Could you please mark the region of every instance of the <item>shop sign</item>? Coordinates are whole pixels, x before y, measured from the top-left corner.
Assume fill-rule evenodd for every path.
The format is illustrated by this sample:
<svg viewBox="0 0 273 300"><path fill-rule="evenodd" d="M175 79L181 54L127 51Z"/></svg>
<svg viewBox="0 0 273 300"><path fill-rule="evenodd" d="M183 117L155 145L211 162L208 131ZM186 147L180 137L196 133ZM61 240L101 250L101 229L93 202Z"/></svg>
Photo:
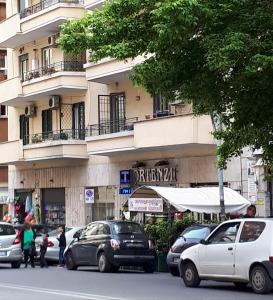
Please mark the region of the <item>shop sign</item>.
<svg viewBox="0 0 273 300"><path fill-rule="evenodd" d="M159 198L129 198L128 201L128 205L129 211L140 212L147 212L162 213L163 211L163 199Z"/></svg>
<svg viewBox="0 0 273 300"><path fill-rule="evenodd" d="M95 191L94 189L86 188L85 191L85 203L88 204L93 204L95 201Z"/></svg>
<svg viewBox="0 0 273 300"><path fill-rule="evenodd" d="M121 170L120 173L120 183L119 194L122 195L130 195L132 191L131 186L131 170Z"/></svg>
<svg viewBox="0 0 273 300"><path fill-rule="evenodd" d="M130 195L132 193L132 189L129 187L123 187L119 189L119 194L122 195Z"/></svg>
<svg viewBox="0 0 273 300"><path fill-rule="evenodd" d="M166 182L167 183L176 182L177 180L176 174L178 170L174 167L156 167L154 168L147 168L133 169L133 172L136 185L137 184L158 183L162 183Z"/></svg>
<svg viewBox="0 0 273 300"><path fill-rule="evenodd" d="M257 200L257 183L256 185L257 180L255 172L255 167L256 161L254 160L249 160L247 161L248 179L248 200L250 200L252 202L256 202Z"/></svg>

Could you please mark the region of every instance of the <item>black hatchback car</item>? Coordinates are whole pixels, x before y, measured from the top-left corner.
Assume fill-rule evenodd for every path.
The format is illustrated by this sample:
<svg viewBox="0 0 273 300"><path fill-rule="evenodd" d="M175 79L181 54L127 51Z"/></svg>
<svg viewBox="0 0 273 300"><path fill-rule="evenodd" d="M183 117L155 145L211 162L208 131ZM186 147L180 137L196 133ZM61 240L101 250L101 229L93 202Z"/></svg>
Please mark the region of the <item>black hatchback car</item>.
<svg viewBox="0 0 273 300"><path fill-rule="evenodd" d="M79 237L75 238L69 246L65 253L66 265L69 270L74 270L81 266L98 266L100 272L106 272L117 271L120 266L142 266L145 272L150 273L155 272L155 264L156 254L154 249L150 247L149 241L142 228L138 223L123 221L97 221L89 224Z"/></svg>
<svg viewBox="0 0 273 300"><path fill-rule="evenodd" d="M173 276L177 276L179 275L178 264L180 257L181 253L186 249L194 245L198 244L201 240L206 238L217 226L216 224L207 224L203 225L201 224L199 225L194 225L190 226L183 231L181 235L177 238L175 242L172 246L167 256L167 260L168 268L170 272Z"/></svg>

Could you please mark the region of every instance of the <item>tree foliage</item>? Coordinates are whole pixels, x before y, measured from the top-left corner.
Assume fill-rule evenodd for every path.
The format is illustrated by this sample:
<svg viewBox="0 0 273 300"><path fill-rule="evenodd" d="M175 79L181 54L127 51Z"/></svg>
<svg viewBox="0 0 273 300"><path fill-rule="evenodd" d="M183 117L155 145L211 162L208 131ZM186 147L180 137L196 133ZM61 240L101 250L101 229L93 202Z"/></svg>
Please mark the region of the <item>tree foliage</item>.
<svg viewBox="0 0 273 300"><path fill-rule="evenodd" d="M101 10L86 14L83 19L69 22L62 27L60 45L68 53L79 53L88 49L91 54L90 59L95 62L105 57L112 57L122 61L142 55L147 59L133 69L132 79L136 84L144 86L151 94L160 94L169 100L180 99L193 102L196 114L203 114L215 112L221 115L224 130L215 132L216 136L225 140L219 151L221 157L220 166L224 167L226 162L231 156L239 154L242 148L249 146L255 149L262 148L264 161L269 164L273 164L273 83L273 0L113 0L106 3Z"/></svg>

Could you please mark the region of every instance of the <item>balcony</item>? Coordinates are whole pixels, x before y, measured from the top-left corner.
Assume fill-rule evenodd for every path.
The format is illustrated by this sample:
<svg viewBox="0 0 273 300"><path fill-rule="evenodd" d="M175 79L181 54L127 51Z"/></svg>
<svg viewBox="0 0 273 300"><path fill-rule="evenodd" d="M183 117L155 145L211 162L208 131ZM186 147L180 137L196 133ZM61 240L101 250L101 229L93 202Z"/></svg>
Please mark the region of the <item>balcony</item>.
<svg viewBox="0 0 273 300"><path fill-rule="evenodd" d="M119 61L109 58L104 59L96 63L89 63L85 65L86 71L86 77L88 81L91 81L104 84L111 84L123 80L127 80L130 72L135 65L142 63L145 59L140 56L133 60L128 60L127 62Z"/></svg>
<svg viewBox="0 0 273 300"><path fill-rule="evenodd" d="M64 61L56 63L24 73L22 78L14 78L0 83L0 94L5 96L1 98L0 103L4 105L10 105L14 106L26 104L31 101L33 102L47 99L51 94L64 95L68 94L71 96L76 95L83 91L87 91L87 84L82 62L72 61Z"/></svg>
<svg viewBox="0 0 273 300"><path fill-rule="evenodd" d="M193 156L200 155L211 155L215 154L215 144L211 133L213 129L209 116L194 117L192 114L171 116L142 121L132 120L125 120L113 123L98 125L94 125L90 126L87 132L87 149L88 153L94 155L113 156L122 153L132 153L135 155L139 153L160 151L163 156L173 155L175 151L181 155Z"/></svg>
<svg viewBox="0 0 273 300"><path fill-rule="evenodd" d="M39 161L61 159L77 159L84 160L88 158L85 139L85 130L71 130L63 129L65 130L55 131L27 136L24 137L23 140L12 142L0 143L0 153L7 153L0 157L0 164L4 165L7 164L19 164L35 161Z"/></svg>
<svg viewBox="0 0 273 300"><path fill-rule="evenodd" d="M91 10L99 9L105 1L106 0L86 0L84 1L85 7L86 9Z"/></svg>
<svg viewBox="0 0 273 300"><path fill-rule="evenodd" d="M15 48L41 38L57 33L61 24L65 22L68 19L78 19L84 17L84 11L83 0L43 0L37 4L27 8L20 13L13 15L0 23L0 30L1 34L0 39L0 47Z"/></svg>

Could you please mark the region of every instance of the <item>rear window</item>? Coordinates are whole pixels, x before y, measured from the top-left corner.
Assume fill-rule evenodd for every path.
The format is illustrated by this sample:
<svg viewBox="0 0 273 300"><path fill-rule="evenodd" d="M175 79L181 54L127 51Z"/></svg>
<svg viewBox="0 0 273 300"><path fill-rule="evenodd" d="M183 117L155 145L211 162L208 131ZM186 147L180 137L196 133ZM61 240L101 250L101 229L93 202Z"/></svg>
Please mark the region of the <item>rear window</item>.
<svg viewBox="0 0 273 300"><path fill-rule="evenodd" d="M15 235L16 234L15 230L12 226L0 224L0 236L13 235Z"/></svg>
<svg viewBox="0 0 273 300"><path fill-rule="evenodd" d="M241 233L240 240L239 242L241 243L250 242L256 241L260 236L264 230L266 225L264 222L255 222L247 221L249 222L245 222Z"/></svg>
<svg viewBox="0 0 273 300"><path fill-rule="evenodd" d="M117 223L113 225L113 230L115 234L142 234L143 232L143 231L140 225L135 223Z"/></svg>
<svg viewBox="0 0 273 300"><path fill-rule="evenodd" d="M200 239L198 240L205 239L207 237L210 232L210 229L208 227L198 226L194 226L196 227L191 227L186 229L181 235L183 237L187 239Z"/></svg>

